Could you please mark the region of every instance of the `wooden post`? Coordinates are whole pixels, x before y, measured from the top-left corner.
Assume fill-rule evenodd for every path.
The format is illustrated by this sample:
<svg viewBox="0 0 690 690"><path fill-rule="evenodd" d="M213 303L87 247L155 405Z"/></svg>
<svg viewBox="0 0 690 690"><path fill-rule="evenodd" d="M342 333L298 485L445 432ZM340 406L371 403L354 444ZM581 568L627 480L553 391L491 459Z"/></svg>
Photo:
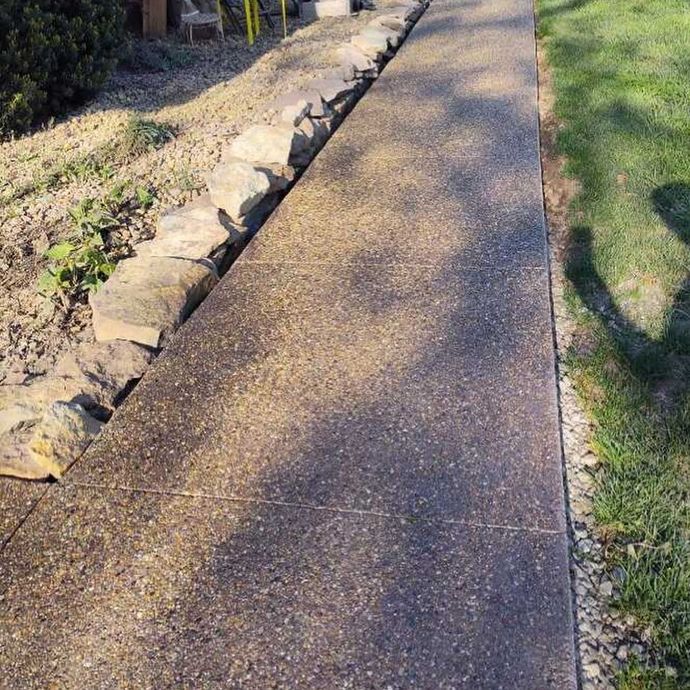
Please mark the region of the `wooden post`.
<svg viewBox="0 0 690 690"><path fill-rule="evenodd" d="M143 37L165 37L167 28L167 0L143 0Z"/></svg>

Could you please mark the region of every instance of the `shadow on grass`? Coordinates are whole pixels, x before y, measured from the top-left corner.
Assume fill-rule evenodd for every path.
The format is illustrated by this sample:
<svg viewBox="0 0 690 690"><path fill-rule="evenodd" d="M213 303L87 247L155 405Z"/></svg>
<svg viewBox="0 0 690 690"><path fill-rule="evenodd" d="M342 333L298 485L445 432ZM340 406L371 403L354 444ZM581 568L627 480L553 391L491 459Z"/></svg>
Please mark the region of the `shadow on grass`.
<svg viewBox="0 0 690 690"><path fill-rule="evenodd" d="M599 319L620 349L632 374L649 389L663 413L673 412L684 399L690 387L690 282L687 278L677 291L671 305L667 310L661 337L652 338L621 310L595 265L592 230L584 225L571 228L571 242L566 260L566 276L575 288L584 303ZM690 242L690 187L679 182L658 187L653 191L651 200L655 211L670 230L685 242Z"/></svg>

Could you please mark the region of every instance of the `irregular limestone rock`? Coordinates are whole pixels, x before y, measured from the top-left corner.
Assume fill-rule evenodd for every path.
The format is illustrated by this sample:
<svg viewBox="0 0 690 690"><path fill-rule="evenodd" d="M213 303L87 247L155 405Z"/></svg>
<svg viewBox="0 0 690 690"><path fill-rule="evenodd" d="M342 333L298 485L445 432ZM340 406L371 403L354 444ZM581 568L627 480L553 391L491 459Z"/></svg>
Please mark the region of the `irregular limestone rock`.
<svg viewBox="0 0 690 690"><path fill-rule="evenodd" d="M331 79L338 79L347 82L354 82L357 78L357 74L353 64L343 64L338 67L327 71L325 74L324 78Z"/></svg>
<svg viewBox="0 0 690 690"><path fill-rule="evenodd" d="M29 443L29 453L34 461L45 468L48 474L56 478L60 477L83 452L102 428L103 423L90 416L79 404L59 401L52 404L36 427Z"/></svg>
<svg viewBox="0 0 690 690"><path fill-rule="evenodd" d="M374 35L372 36L385 35L389 45L394 48L398 46L402 40L402 36L400 32L379 24L370 24L362 30L361 34L364 35Z"/></svg>
<svg viewBox="0 0 690 690"><path fill-rule="evenodd" d="M330 129L327 123L323 120L307 118L300 126L301 130L310 141L311 145L310 149L313 154L321 148L328 138L330 133Z"/></svg>
<svg viewBox="0 0 690 690"><path fill-rule="evenodd" d="M168 211L159 221L155 239L151 242L144 242L136 246L137 254L146 254L154 256L183 258L197 260L211 256L222 246L230 243L234 238L233 229L216 206L207 198L202 198L193 203Z"/></svg>
<svg viewBox="0 0 690 690"><path fill-rule="evenodd" d="M353 92L337 102L334 106L334 110L339 119L340 119L349 112L357 101L357 95Z"/></svg>
<svg viewBox="0 0 690 690"><path fill-rule="evenodd" d="M0 435L0 474L26 479L46 479L50 477L59 478L83 452L104 425L87 413L83 407L76 403L57 401L49 405L42 416L11 431Z"/></svg>
<svg viewBox="0 0 690 690"><path fill-rule="evenodd" d="M289 92L278 97L270 103L267 109L269 111L274 111L280 113L287 107L296 105L302 101L308 103L310 109L309 114L314 117L322 117L327 116L328 112L318 92L313 90L297 90Z"/></svg>
<svg viewBox="0 0 690 690"><path fill-rule="evenodd" d="M237 221L248 213L253 207L257 205L270 190L270 182L266 174L252 165L239 159L223 162L216 166L209 176L207 182L211 200L214 204L225 211L233 220Z"/></svg>
<svg viewBox="0 0 690 690"><path fill-rule="evenodd" d="M265 125L256 125L246 130L233 141L230 147L231 156L253 163L266 164L290 165L295 157L308 145L299 130L288 124L283 123L275 126Z"/></svg>
<svg viewBox="0 0 690 690"><path fill-rule="evenodd" d="M0 411L0 435L17 431L34 424L40 419L41 412L39 408L23 401L18 401L10 404Z"/></svg>
<svg viewBox="0 0 690 690"><path fill-rule="evenodd" d="M286 189L291 184L295 177L295 168L291 165L269 164L265 164L253 163L254 167L268 177L270 187L268 194ZM229 163L240 160L233 155L231 148L227 147L221 152L221 163Z"/></svg>
<svg viewBox="0 0 690 690"><path fill-rule="evenodd" d="M92 308L94 333L98 341L128 340L155 348L161 347L167 338L172 334L217 283L217 274L214 267L205 263L170 257L138 256L120 262L113 274L100 290L90 296L89 301Z"/></svg>
<svg viewBox="0 0 690 690"><path fill-rule="evenodd" d="M218 268L221 273L241 251L245 244L247 232L240 224L234 222L211 201L208 194L199 197L194 201L180 208L170 211L160 220L155 239L155 243L162 242L151 249L147 245L152 243L140 243L136 248L138 254L143 254L200 260L208 257Z"/></svg>
<svg viewBox="0 0 690 690"><path fill-rule="evenodd" d="M395 7L387 8L387 15L400 17L406 21L413 21L421 14L424 9L425 5L417 2L411 2Z"/></svg>
<svg viewBox="0 0 690 690"><path fill-rule="evenodd" d="M309 86L319 92L324 101L329 103L345 96L352 92L354 85L341 79L330 78L328 79L316 79L310 82Z"/></svg>
<svg viewBox="0 0 690 690"><path fill-rule="evenodd" d="M393 14L377 17L368 24L371 26L381 26L392 30L398 33L399 35L404 34L407 26L404 16Z"/></svg>
<svg viewBox="0 0 690 690"><path fill-rule="evenodd" d="M281 112L279 117L279 121L287 123L293 126L297 126L310 114L311 108L311 104L304 99L300 99L296 103L285 106Z"/></svg>
<svg viewBox="0 0 690 690"><path fill-rule="evenodd" d="M36 480L46 479L50 477L50 469L45 467L31 455L29 448L32 432L31 427L9 434L0 434L0 475L9 476L21 479Z"/></svg>
<svg viewBox="0 0 690 690"><path fill-rule="evenodd" d="M366 54L370 56L383 54L387 52L390 46L399 45L400 39L397 34L389 29L382 27L365 26L358 35L351 38L352 43Z"/></svg>
<svg viewBox="0 0 690 690"><path fill-rule="evenodd" d="M376 76L378 73L378 68L373 59L350 43L339 46L336 50L336 56L342 66L350 66L359 74L370 76L371 75Z"/></svg>
<svg viewBox="0 0 690 690"><path fill-rule="evenodd" d="M356 35L351 38L351 44L365 55L373 60L378 60L388 49L388 41L387 36L381 33L374 33L370 32L366 34L362 33Z"/></svg>
<svg viewBox="0 0 690 690"><path fill-rule="evenodd" d="M122 341L104 343L84 343L64 354L58 361L52 372L23 384L0 386L0 434L15 431L24 426L31 426L40 419L49 405L59 400L78 403L88 410L98 409L103 412L111 411L123 390L142 376L154 356L151 351L134 343Z"/></svg>
<svg viewBox="0 0 690 690"><path fill-rule="evenodd" d="M106 343L84 343L64 354L57 363L52 372L23 384L0 386L0 474L27 479L42 479L57 475L73 462L84 448L80 440L98 428L96 420L87 410L99 415L107 415L130 384L142 376L154 355L151 351L133 343L118 341ZM73 406L65 410L64 405Z"/></svg>
<svg viewBox="0 0 690 690"><path fill-rule="evenodd" d="M99 343L85 343L64 354L57 363L53 373L46 378L61 384L63 392L62 396L51 401L59 399L79 403L88 410L95 407L112 410L123 392L134 382L141 378L153 359L154 352L133 342L121 341ZM66 392L73 392L67 397Z"/></svg>

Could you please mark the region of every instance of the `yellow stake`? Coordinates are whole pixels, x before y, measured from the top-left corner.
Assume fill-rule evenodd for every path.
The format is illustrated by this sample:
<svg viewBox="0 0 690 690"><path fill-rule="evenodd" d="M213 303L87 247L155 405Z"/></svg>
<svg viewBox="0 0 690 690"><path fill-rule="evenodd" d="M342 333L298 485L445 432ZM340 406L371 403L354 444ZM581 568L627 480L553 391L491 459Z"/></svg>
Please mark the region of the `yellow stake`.
<svg viewBox="0 0 690 690"><path fill-rule="evenodd" d="M286 0L281 0L282 15L284 34L284 38L287 38L287 19Z"/></svg>
<svg viewBox="0 0 690 690"><path fill-rule="evenodd" d="M254 40L253 25L253 15L251 3L251 0L244 0L244 6L246 19L247 31L248 43L250 46L253 45Z"/></svg>
<svg viewBox="0 0 690 690"><path fill-rule="evenodd" d="M255 34L257 37L260 31L260 26L259 7L258 0L253 0L253 4L255 21Z"/></svg>

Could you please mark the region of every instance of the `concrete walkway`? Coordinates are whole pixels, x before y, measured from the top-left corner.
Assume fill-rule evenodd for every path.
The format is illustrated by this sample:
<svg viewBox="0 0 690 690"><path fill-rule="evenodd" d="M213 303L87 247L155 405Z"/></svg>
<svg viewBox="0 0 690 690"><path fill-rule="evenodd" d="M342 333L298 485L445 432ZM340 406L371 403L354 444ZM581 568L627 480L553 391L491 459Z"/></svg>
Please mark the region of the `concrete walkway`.
<svg viewBox="0 0 690 690"><path fill-rule="evenodd" d="M532 8L529 0L436 0L398 54L242 257L166 351L96 443L61 485L52 487L6 548L0 562L0 682L10 687L135 688L575 688L574 659L546 252L540 181Z"/></svg>

